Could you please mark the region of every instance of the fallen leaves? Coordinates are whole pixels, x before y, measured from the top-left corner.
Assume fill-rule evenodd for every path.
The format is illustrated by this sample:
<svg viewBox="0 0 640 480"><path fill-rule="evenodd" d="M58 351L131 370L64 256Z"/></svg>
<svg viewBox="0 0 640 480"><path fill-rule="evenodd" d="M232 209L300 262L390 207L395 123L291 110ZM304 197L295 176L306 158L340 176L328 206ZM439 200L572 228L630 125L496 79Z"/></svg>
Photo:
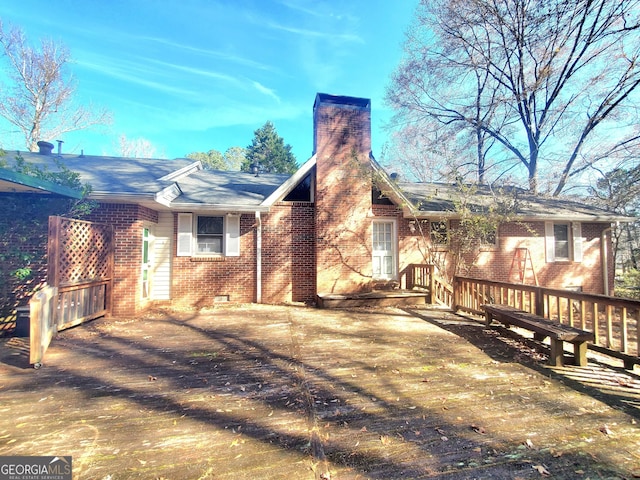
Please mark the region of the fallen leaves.
<svg viewBox="0 0 640 480"><path fill-rule="evenodd" d="M472 424L471 427L472 430L479 434L484 435L486 434L486 431L484 427L475 425L476 424Z"/></svg>
<svg viewBox="0 0 640 480"><path fill-rule="evenodd" d="M599 429L600 432L608 436L613 434L613 433L608 426L609 425L603 424Z"/></svg>
<svg viewBox="0 0 640 480"><path fill-rule="evenodd" d="M548 470L544 465L533 465L532 468L537 471L540 475L546 477L551 476L551 474Z"/></svg>
<svg viewBox="0 0 640 480"><path fill-rule="evenodd" d="M445 431L438 427L436 427L435 430L437 433L441 435L441 440L445 442L449 440L450 439L446 436Z"/></svg>

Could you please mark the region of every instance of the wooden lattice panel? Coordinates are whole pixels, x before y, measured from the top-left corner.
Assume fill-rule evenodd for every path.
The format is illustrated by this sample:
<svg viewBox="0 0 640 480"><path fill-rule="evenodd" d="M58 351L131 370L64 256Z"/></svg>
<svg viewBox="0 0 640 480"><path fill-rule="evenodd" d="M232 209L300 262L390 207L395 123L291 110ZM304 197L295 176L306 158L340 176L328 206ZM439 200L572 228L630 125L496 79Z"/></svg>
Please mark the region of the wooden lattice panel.
<svg viewBox="0 0 640 480"><path fill-rule="evenodd" d="M76 284L111 279L111 265L113 229L110 225L58 217L52 217L50 221L50 250L49 254L50 284L53 278L56 286Z"/></svg>

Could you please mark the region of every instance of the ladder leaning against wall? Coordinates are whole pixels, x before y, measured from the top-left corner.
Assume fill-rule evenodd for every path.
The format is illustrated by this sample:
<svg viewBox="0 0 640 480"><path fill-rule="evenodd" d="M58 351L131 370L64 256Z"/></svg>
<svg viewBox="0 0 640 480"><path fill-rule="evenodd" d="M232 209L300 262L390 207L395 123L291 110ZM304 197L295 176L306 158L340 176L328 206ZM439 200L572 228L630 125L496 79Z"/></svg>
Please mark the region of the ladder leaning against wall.
<svg viewBox="0 0 640 480"><path fill-rule="evenodd" d="M538 286L537 278L529 249L524 247L519 247L515 249L509 274L509 280L518 282L524 284L527 279L527 276L530 271L535 286Z"/></svg>

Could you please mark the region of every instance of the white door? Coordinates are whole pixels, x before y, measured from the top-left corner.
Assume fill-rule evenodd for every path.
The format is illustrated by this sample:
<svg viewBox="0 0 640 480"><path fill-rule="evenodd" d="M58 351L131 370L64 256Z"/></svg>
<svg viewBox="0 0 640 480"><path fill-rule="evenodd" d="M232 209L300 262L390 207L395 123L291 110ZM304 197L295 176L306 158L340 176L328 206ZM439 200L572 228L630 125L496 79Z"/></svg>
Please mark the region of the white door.
<svg viewBox="0 0 640 480"><path fill-rule="evenodd" d="M373 278L376 279L390 280L397 279L395 245L395 222L391 221L373 221L372 246L372 256Z"/></svg>

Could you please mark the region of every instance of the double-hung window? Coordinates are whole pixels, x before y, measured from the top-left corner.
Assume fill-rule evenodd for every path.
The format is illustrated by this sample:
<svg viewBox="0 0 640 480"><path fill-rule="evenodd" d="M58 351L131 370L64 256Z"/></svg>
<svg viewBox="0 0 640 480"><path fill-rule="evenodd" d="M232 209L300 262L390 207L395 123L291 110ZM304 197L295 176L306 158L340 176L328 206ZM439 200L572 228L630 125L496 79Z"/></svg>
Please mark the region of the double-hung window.
<svg viewBox="0 0 640 480"><path fill-rule="evenodd" d="M235 214L219 215L197 215L189 213L178 213L177 256L205 257L210 256L240 256L240 215Z"/></svg>
<svg viewBox="0 0 640 480"><path fill-rule="evenodd" d="M546 256L547 262L565 262L569 261L582 262L582 237L581 224L578 222L545 222L545 228Z"/></svg>
<svg viewBox="0 0 640 480"><path fill-rule="evenodd" d="M196 229L196 254L216 254L221 255L223 252L224 228L224 216L197 216L196 219L197 224Z"/></svg>

